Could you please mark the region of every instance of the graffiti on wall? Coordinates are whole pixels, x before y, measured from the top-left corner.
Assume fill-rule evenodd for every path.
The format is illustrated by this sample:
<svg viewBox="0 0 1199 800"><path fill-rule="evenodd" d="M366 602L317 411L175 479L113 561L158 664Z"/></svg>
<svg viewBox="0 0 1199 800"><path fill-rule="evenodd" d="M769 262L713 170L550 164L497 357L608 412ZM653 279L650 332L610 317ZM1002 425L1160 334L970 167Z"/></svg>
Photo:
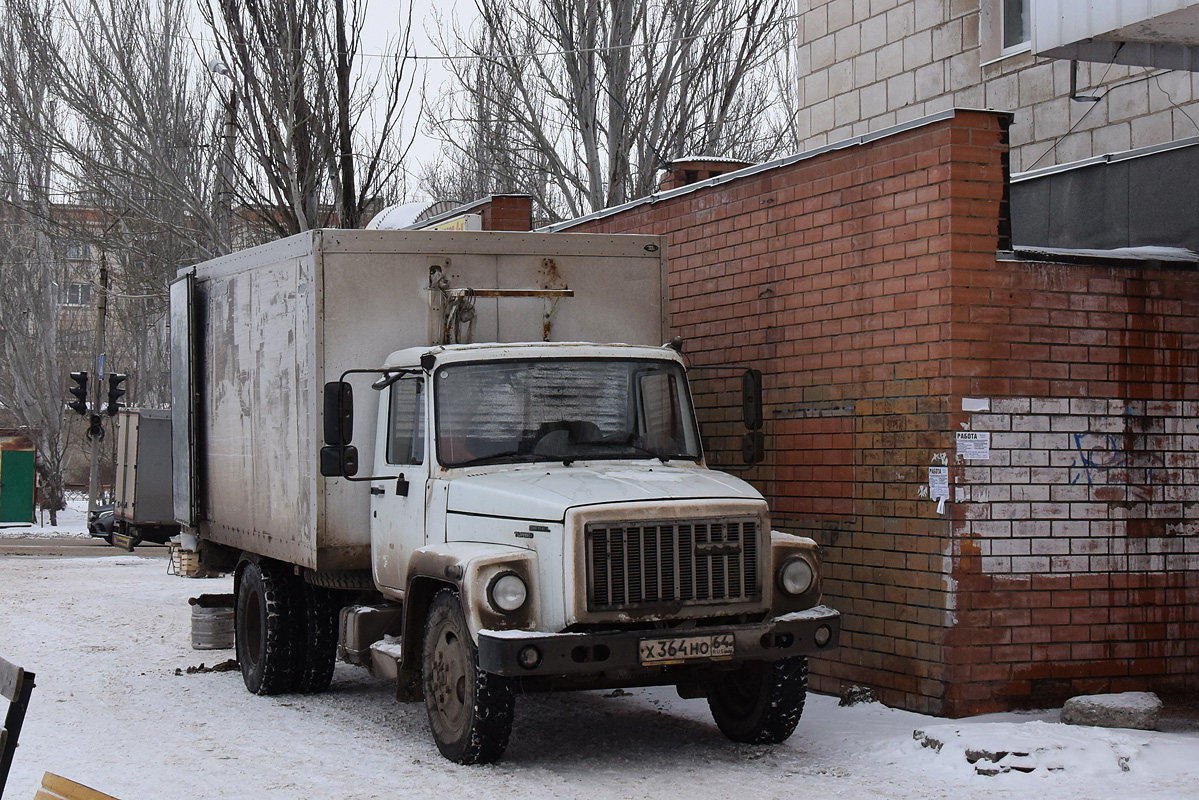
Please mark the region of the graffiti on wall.
<svg viewBox="0 0 1199 800"><path fill-rule="evenodd" d="M1165 484L1171 482L1171 477L1165 463L1165 454L1159 450L1129 450L1125 445L1123 438L1108 434L1102 436L1076 433L1072 437L1075 457L1071 464L1071 484L1101 485L1116 484Z"/></svg>

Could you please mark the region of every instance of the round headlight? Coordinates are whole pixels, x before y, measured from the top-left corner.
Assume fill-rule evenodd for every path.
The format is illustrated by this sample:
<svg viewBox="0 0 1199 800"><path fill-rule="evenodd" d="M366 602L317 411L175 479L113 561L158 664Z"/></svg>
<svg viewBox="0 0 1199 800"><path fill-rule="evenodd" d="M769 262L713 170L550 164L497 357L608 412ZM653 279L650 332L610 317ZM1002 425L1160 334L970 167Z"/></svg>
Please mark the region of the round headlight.
<svg viewBox="0 0 1199 800"><path fill-rule="evenodd" d="M784 564L779 574L779 583L782 590L791 595L800 595L806 592L811 588L814 578L814 573L809 563L804 559L797 557L789 560Z"/></svg>
<svg viewBox="0 0 1199 800"><path fill-rule="evenodd" d="M488 593L491 605L499 611L510 613L515 611L523 606L527 598L528 592L525 582L517 575L511 572L505 572L496 577L489 586Z"/></svg>

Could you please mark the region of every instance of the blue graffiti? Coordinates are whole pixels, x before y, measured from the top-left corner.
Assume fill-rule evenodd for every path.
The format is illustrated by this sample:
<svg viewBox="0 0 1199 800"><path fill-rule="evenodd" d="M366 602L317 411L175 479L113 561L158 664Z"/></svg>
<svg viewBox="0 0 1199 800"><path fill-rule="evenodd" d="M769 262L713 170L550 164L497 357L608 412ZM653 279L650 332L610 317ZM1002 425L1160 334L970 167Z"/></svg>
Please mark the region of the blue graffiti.
<svg viewBox="0 0 1199 800"><path fill-rule="evenodd" d="M1170 473L1165 467L1164 453L1139 453L1142 464L1135 464L1118 438L1105 434L1103 443L1092 447L1084 447L1084 438L1089 434L1073 434L1074 444L1078 456L1071 463L1071 485L1078 484L1084 479L1087 485L1125 484L1132 485L1166 484L1171 482ZM1153 465L1144 464L1144 460L1160 462Z"/></svg>
<svg viewBox="0 0 1199 800"><path fill-rule="evenodd" d="M1074 434L1074 441L1078 456L1071 464L1071 468L1081 469L1081 473L1072 476L1071 484L1077 484L1084 476L1088 485L1093 485L1098 477L1100 483L1109 483L1110 470L1128 467L1128 459L1118 440L1110 435L1105 436L1105 446L1098 446L1084 449L1083 439L1086 434Z"/></svg>

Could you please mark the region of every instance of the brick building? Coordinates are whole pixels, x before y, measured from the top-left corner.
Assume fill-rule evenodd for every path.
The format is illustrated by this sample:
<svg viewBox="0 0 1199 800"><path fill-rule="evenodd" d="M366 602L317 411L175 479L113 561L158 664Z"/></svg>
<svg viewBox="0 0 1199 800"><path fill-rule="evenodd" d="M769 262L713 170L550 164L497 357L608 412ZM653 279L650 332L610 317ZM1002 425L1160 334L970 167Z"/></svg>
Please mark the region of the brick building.
<svg viewBox="0 0 1199 800"><path fill-rule="evenodd" d="M1171 252L1140 259L1065 253L1050 260L1008 250L1005 210L1008 114L950 109L920 120L715 177L554 227L559 231L664 233L668 238L671 319L694 365L746 364L765 373L768 459L745 474L771 500L776 528L814 537L825 549L826 600L844 613L843 645L834 657L813 664L813 688L834 693L849 683L873 686L887 704L949 716L1057 703L1074 694L1142 688L1168 694L1199 689L1199 293L1194 260ZM722 422L708 418L708 432L721 433ZM730 464L716 446L712 461Z"/></svg>

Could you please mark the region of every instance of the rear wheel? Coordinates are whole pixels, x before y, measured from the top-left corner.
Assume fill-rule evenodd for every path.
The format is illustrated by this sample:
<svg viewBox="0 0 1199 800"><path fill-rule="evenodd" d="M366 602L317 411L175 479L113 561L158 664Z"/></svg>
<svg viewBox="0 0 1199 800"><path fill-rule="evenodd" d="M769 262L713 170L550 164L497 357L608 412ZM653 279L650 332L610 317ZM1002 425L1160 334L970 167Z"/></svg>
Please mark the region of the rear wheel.
<svg viewBox="0 0 1199 800"><path fill-rule="evenodd" d="M449 760L462 764L492 763L501 757L508 743L514 712L514 691L508 679L481 671L478 667L477 649L471 638L457 593L447 589L441 591L434 597L427 617L423 647L422 680L431 730L440 752Z"/></svg>
<svg viewBox="0 0 1199 800"><path fill-rule="evenodd" d="M339 592L305 583L302 588L305 630L304 645L297 670L297 691L308 693L324 692L329 686L335 669L338 635Z"/></svg>
<svg viewBox="0 0 1199 800"><path fill-rule="evenodd" d="M297 682L296 664L303 650L304 615L302 594L289 566L269 559L247 561L239 574L236 596L235 623L236 654L246 688L254 694L271 695L295 691Z"/></svg>
<svg viewBox="0 0 1199 800"><path fill-rule="evenodd" d="M806 657L800 656L773 662L749 662L711 684L708 689L708 703L716 724L724 735L733 741L756 744L778 744L789 738L799 722L806 699L808 666Z"/></svg>

